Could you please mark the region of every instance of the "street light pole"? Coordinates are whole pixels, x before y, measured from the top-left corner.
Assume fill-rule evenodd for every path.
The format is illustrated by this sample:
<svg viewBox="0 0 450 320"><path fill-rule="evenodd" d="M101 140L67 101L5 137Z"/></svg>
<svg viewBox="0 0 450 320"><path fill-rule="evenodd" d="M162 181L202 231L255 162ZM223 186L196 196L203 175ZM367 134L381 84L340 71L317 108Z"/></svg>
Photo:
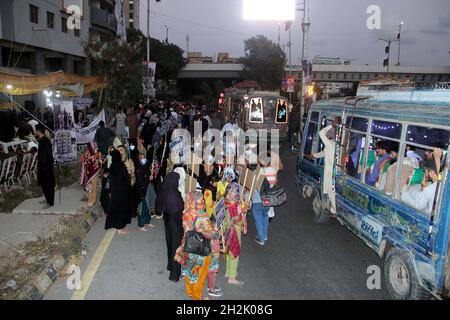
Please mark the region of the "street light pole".
<svg viewBox="0 0 450 320"><path fill-rule="evenodd" d="M397 65L400 66L400 58L401 42L401 33L402 25L404 24L403 20L399 25L398 42L399 42L398 49L398 61Z"/></svg>
<svg viewBox="0 0 450 320"><path fill-rule="evenodd" d="M392 42L400 41L399 40L383 39L380 38L379 40L382 41L384 41L388 43L388 50L387 55L388 53L387 62L388 62L387 65L387 72L389 72L390 56L391 46Z"/></svg>
<svg viewBox="0 0 450 320"><path fill-rule="evenodd" d="M291 37L292 31L291 33L292 27L293 26L289 26L289 75L292 76L292 43ZM291 105L292 101L292 92L289 92L289 102ZM294 93L295 91L295 85L294 87Z"/></svg>
<svg viewBox="0 0 450 320"><path fill-rule="evenodd" d="M169 42L169 30L170 28L166 26L168 25L164 25L164 26L166 30L166 44L170 43Z"/></svg>
<svg viewBox="0 0 450 320"><path fill-rule="evenodd" d="M148 79L150 79L150 71L149 67L150 61L150 0L147 0L147 81L152 82ZM147 103L151 102L150 101L150 97L151 96L147 95Z"/></svg>
<svg viewBox="0 0 450 320"><path fill-rule="evenodd" d="M309 45L309 32L311 24L309 14L309 0L304 0L304 13L302 23L302 29L303 33L302 40L302 61L308 57ZM300 112L300 130L303 130L303 124L302 120L305 109L305 98L303 93L305 84L304 83L305 80L303 76L302 77L300 93L301 97ZM302 67L302 74L305 75L305 69L304 71Z"/></svg>

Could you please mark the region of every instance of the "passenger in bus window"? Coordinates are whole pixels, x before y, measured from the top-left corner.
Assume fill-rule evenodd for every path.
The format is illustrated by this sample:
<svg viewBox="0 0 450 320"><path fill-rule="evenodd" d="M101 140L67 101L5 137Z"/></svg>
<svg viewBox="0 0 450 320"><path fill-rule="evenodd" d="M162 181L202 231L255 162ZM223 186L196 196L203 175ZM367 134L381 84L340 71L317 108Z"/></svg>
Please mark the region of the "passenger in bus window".
<svg viewBox="0 0 450 320"><path fill-rule="evenodd" d="M443 150L440 148L435 148L434 151L427 150L425 153L425 157L426 159L431 161L435 161L438 172L444 165L444 158L442 157L443 153Z"/></svg>
<svg viewBox="0 0 450 320"><path fill-rule="evenodd" d="M353 145L352 142L356 137L356 145L353 147L348 149L351 151L349 152L350 156L348 157L348 161L346 165L347 173L348 174L353 177L357 177L359 169L359 163L361 155L364 145L364 141L365 139L361 134L351 133L351 145Z"/></svg>
<svg viewBox="0 0 450 320"><path fill-rule="evenodd" d="M366 169L366 183L374 187L376 183L385 166L391 159L389 154L390 148L390 142L383 140L379 140L376 144L376 155L379 157L374 166L373 169L369 168Z"/></svg>
<svg viewBox="0 0 450 320"><path fill-rule="evenodd" d="M423 161L422 157L418 154L416 152L416 147L408 145L406 147L406 157L410 158L411 159L415 159L419 162L421 162Z"/></svg>
<svg viewBox="0 0 450 320"><path fill-rule="evenodd" d="M421 185L409 187L406 191L402 192L401 196L401 200L408 204L416 209L424 211L429 214L431 214L433 209L433 204L435 199L439 177L439 170L435 164L440 161L442 154L442 149L436 148L433 152L434 159L429 159L425 161L424 167L425 173L424 178Z"/></svg>
<svg viewBox="0 0 450 320"><path fill-rule="evenodd" d="M419 168L419 160L415 155L419 156L414 153L407 151L406 156L403 161L402 167L399 180L400 186L400 190L403 191L406 187L408 183L409 178L415 170ZM398 145L396 148L392 148L390 152L391 159L390 165L387 170L387 178L386 183L383 190L387 195L391 195L393 192L396 174L397 170L398 156Z"/></svg>

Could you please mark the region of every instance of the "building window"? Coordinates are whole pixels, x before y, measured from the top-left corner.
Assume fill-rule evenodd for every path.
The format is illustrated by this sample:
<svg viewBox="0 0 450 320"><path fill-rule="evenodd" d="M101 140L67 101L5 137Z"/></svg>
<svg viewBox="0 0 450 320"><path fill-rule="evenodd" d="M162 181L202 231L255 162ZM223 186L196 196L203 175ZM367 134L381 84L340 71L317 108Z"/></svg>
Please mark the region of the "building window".
<svg viewBox="0 0 450 320"><path fill-rule="evenodd" d="M129 14L129 19L133 19L134 15L133 11L132 13L131 11Z"/></svg>
<svg viewBox="0 0 450 320"><path fill-rule="evenodd" d="M80 29L75 28L74 31L74 36L79 37L80 37Z"/></svg>
<svg viewBox="0 0 450 320"><path fill-rule="evenodd" d="M63 33L67 33L68 32L67 23L67 18L63 17L61 18L62 26L62 31Z"/></svg>
<svg viewBox="0 0 450 320"><path fill-rule="evenodd" d="M54 14L50 12L47 12L47 28L52 29L54 29Z"/></svg>
<svg viewBox="0 0 450 320"><path fill-rule="evenodd" d="M30 22L33 23L38 24L38 7L31 5L29 5L30 13Z"/></svg>

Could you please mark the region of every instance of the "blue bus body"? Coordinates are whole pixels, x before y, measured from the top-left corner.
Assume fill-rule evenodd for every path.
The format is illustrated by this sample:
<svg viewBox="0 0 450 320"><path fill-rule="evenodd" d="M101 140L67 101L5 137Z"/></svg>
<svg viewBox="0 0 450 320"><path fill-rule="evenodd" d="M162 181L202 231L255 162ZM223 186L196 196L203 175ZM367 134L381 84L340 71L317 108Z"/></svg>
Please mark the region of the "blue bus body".
<svg viewBox="0 0 450 320"><path fill-rule="evenodd" d="M432 223L429 216L405 204L394 197L386 194L345 173L342 169L336 168L335 180L337 220L353 232L382 258L390 248L398 248L406 252L412 262L421 286L436 296L448 296L449 265L450 187L448 171L449 158L443 171L435 216ZM316 201L325 201L321 191L321 182L323 178L323 168L320 160L308 160L304 155L310 152L307 139L316 139L321 128L326 125L320 121L336 117L361 117L368 121L381 120L397 123L402 126L402 138L399 144L408 144L404 139L408 125L427 127L435 127L450 131L450 94L448 102L440 103L412 103L389 101L361 100L354 107L346 105L343 98L316 102L309 111L303 134L302 148L297 160L297 173L296 182L299 189L304 191L304 196L317 195ZM371 134L369 124L366 138ZM305 192L309 187L309 193Z"/></svg>

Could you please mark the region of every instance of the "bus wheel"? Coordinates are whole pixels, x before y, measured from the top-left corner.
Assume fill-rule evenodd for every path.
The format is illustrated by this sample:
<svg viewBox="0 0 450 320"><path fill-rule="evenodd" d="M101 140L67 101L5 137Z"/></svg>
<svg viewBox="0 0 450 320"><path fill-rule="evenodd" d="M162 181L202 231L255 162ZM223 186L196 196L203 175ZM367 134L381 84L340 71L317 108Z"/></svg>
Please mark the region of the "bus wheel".
<svg viewBox="0 0 450 320"><path fill-rule="evenodd" d="M313 201L312 206L313 204L313 218L314 222L322 224L328 222L329 218L329 214L328 213L323 206L323 204L318 193L316 191Z"/></svg>
<svg viewBox="0 0 450 320"><path fill-rule="evenodd" d="M430 295L427 290L422 287L415 272L410 258L406 252L398 248L393 248L388 253L385 260L384 267L385 279L390 296L394 299L399 300L426 300L430 298Z"/></svg>

